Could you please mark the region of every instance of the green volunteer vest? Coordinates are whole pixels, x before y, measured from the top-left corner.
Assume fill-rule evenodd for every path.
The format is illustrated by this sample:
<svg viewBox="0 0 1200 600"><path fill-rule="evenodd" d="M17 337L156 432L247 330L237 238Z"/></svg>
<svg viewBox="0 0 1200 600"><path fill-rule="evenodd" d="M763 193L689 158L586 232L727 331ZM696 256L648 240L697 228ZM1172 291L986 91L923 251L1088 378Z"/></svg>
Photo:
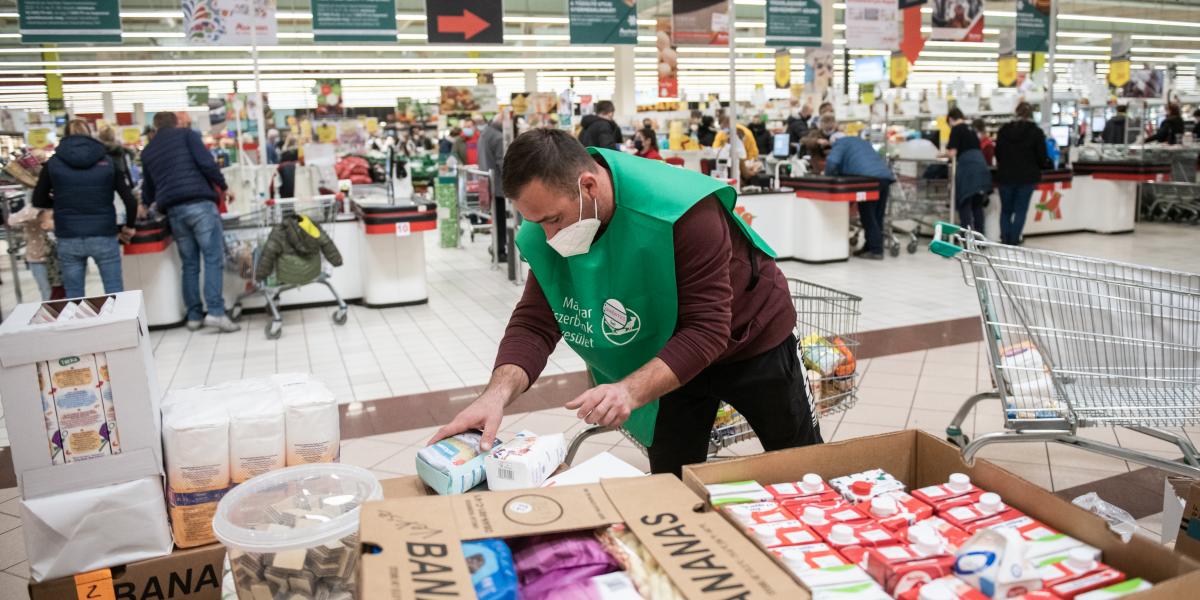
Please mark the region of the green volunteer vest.
<svg viewBox="0 0 1200 600"><path fill-rule="evenodd" d="M675 331L678 310L672 225L697 202L714 194L746 237L772 258L775 252L733 211L736 201L735 189L717 180L692 171L606 149L588 148L589 152L604 159L612 176L616 208L609 224L587 253L565 259L546 243L544 228L533 222L522 224L515 242L534 273L554 313L565 341L584 359L597 383L610 383L622 379L655 357ZM633 412L623 427L646 448L653 444L658 399Z"/></svg>

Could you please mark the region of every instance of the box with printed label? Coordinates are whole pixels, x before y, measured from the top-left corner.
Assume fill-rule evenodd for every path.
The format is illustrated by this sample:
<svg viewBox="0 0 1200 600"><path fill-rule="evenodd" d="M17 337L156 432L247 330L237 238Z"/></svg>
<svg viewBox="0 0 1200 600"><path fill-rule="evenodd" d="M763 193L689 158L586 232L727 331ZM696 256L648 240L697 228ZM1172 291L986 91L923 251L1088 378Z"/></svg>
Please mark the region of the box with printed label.
<svg viewBox="0 0 1200 600"><path fill-rule="evenodd" d="M600 483L520 490L483 492L448 496L415 496L368 503L362 506L360 536L364 553L360 562L358 597L362 600L399 600L436 597L475 598L472 575L475 566L469 565L462 550L462 541L523 538L569 532L592 532L622 528L633 537L684 598L709 597L706 586L719 585L721 597L808 599L809 595L786 571L782 565L756 549L755 544L721 514L703 509L702 499L671 475L661 475L638 478L604 480ZM643 597L653 597L651 590L638 588Z"/></svg>
<svg viewBox="0 0 1200 600"><path fill-rule="evenodd" d="M80 598L114 598L118 600L159 598L177 600L220 600L222 573L226 551L222 544L210 544L205 546L187 549L178 549L168 555L130 563L111 569L105 569L29 584L28 588L30 600L76 600Z"/></svg>
<svg viewBox="0 0 1200 600"><path fill-rule="evenodd" d="M706 484L728 481L756 481L763 485L796 481L806 473L816 473L827 481L849 474L879 469L915 490L948 482L952 473L965 473L974 486L1001 495L1004 504L1061 534L1103 552L1103 563L1134 578L1142 578L1154 586L1129 597L1138 600L1161 600L1189 597L1200 587L1200 563L1137 535L1127 542L1111 531L1104 520L984 459L976 460L972 467L964 463L958 448L924 432L909 430L702 464L686 466L683 471L683 482L699 494L704 494ZM1026 545L1037 548L1037 541Z"/></svg>

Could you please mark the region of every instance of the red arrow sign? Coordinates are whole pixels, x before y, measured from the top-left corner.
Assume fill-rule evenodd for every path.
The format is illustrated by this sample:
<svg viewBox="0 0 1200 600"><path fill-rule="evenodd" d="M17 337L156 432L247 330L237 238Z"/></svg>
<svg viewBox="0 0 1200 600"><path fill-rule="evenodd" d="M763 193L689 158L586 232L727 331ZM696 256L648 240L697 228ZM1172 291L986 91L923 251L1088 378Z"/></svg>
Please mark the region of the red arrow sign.
<svg viewBox="0 0 1200 600"><path fill-rule="evenodd" d="M437 23L438 32L443 33L459 33L463 34L465 40L469 40L478 34L490 27L490 23L469 10L464 9L462 16L443 15L439 15Z"/></svg>
<svg viewBox="0 0 1200 600"><path fill-rule="evenodd" d="M921 6L918 5L903 9L903 33L900 48L910 65L914 65L926 42L921 34Z"/></svg>

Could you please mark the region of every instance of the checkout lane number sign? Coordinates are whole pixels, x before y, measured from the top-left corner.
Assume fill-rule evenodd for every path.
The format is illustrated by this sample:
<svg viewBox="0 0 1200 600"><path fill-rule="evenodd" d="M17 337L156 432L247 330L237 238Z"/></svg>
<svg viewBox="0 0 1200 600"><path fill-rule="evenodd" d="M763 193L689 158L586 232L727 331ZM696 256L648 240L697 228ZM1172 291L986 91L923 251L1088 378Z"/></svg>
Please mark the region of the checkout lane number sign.
<svg viewBox="0 0 1200 600"><path fill-rule="evenodd" d="M408 222L397 222L396 225L396 237L403 237L411 235L411 224Z"/></svg>

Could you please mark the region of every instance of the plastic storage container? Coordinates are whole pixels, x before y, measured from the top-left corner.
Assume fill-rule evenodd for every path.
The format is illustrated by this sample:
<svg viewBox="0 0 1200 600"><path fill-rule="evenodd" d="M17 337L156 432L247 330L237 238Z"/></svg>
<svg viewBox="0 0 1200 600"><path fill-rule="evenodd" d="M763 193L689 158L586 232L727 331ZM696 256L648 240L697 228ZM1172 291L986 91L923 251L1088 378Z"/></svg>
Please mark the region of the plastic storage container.
<svg viewBox="0 0 1200 600"><path fill-rule="evenodd" d="M239 598L266 599L289 599L297 595L310 598L350 599L354 597L359 547L359 512L363 502L382 499L382 488L376 477L366 469L342 464L309 464L270 472L253 478L239 485L222 498L213 520L214 533L227 549Z"/></svg>

